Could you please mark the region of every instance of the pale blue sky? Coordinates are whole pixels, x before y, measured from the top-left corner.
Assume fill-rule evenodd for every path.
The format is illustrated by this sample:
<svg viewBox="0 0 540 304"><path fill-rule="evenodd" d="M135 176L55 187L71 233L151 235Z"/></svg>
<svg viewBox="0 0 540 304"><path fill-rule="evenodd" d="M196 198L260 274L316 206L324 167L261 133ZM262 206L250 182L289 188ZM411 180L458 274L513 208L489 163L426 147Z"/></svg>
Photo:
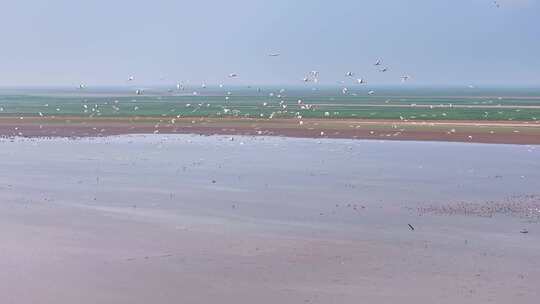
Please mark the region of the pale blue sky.
<svg viewBox="0 0 540 304"><path fill-rule="evenodd" d="M298 84L309 70L320 70L322 82L333 83L343 79L346 72L353 71L373 84L398 84L401 74L410 74L416 84L507 84L540 85L540 0L499 0L501 6L498 10L491 0L374 0L370 1L286 0L181 1L163 0L146 1L128 0L19 0L3 2L0 14L0 85L72 85L84 82L90 85L123 84L129 75L134 75L139 84L174 83L179 80L195 83ZM391 70L387 73L378 73L372 63L380 56ZM227 79L227 74L235 72L241 77L234 80ZM282 53L280 57L267 57L272 52ZM160 76L166 76L166 81L160 81Z"/></svg>

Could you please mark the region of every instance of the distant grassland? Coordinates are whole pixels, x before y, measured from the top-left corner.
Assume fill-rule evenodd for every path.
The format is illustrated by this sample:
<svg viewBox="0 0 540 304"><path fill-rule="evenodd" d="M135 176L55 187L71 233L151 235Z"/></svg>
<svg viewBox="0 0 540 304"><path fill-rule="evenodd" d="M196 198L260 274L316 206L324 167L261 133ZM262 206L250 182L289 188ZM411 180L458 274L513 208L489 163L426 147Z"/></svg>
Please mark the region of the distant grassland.
<svg viewBox="0 0 540 304"><path fill-rule="evenodd" d="M340 119L350 118L365 119L446 120L472 120L535 121L540 119L540 100L536 97L511 97L499 98L475 96L471 97L461 96L456 97L404 96L315 96L311 94L281 97L264 95L229 96L225 94L212 96L148 95L134 96L61 96L39 95L0 95L0 116L69 116L92 117L129 117L133 116L146 117L228 117L233 116L257 118L274 118L294 117ZM313 105L312 109L302 109L297 100L302 100L302 104Z"/></svg>

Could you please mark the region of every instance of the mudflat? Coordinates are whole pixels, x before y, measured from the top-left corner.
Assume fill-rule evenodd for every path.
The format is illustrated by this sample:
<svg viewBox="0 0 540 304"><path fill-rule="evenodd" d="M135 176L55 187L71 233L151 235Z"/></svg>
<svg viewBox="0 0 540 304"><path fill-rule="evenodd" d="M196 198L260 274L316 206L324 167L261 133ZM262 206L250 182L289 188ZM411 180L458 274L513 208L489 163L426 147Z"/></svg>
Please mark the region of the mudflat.
<svg viewBox="0 0 540 304"><path fill-rule="evenodd" d="M131 135L71 139L13 138L0 140L0 197L2 204L0 231L3 246L0 255L0 292L4 303L171 303L245 302L272 303L356 303L360 300L382 303L503 303L513 301L536 304L540 274L538 221L540 217L538 146L352 140L230 136L158 135Z"/></svg>

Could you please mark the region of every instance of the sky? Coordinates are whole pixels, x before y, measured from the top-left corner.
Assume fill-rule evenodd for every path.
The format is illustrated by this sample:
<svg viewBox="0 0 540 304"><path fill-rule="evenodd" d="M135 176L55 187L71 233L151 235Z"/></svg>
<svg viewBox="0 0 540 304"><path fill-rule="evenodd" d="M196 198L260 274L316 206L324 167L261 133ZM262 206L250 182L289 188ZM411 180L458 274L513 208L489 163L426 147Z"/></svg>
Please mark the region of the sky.
<svg viewBox="0 0 540 304"><path fill-rule="evenodd" d="M180 81L190 84L301 84L304 75L313 70L319 71L321 83L334 84L342 80L349 71L373 84L399 84L401 75L411 75L411 83L422 85L517 85L540 86L540 0L498 0L500 7L496 7L492 0L334 0L231 0L227 1L137 0L19 0L3 2L0 12L0 86L65 85L123 85L131 74L139 84L168 84ZM390 70L385 73L379 72L373 64L379 57ZM233 80L226 76L236 72L239 76ZM280 53L280 57L269 57L269 53Z"/></svg>

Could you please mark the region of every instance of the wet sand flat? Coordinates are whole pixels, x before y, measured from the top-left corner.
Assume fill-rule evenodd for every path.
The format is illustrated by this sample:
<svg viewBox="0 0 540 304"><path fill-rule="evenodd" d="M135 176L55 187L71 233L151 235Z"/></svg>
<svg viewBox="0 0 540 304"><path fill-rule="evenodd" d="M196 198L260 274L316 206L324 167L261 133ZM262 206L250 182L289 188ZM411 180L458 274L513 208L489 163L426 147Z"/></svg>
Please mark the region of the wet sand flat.
<svg viewBox="0 0 540 304"><path fill-rule="evenodd" d="M215 135L249 135L280 136L300 138L326 138L427 141L465 142L507 144L540 144L540 123L536 121L430 121L373 120L365 119L301 119L275 119L225 118L191 117L186 118L166 117L120 117L92 118L72 116L44 117L24 117L6 116L0 118L0 136L7 137L17 136L30 137L88 137L133 134L192 134Z"/></svg>
<svg viewBox="0 0 540 304"><path fill-rule="evenodd" d="M361 301L384 303L536 303L540 278L539 210L533 209L540 204L537 187L540 182L539 146L318 139L302 139L270 137L169 135L127 135L101 138L66 139L14 138L0 140L0 189L1 211L0 292L3 303L210 303L357 303ZM447 206L461 206L459 202L469 202L476 212L446 213ZM526 206L528 212L511 212L503 206ZM493 201L504 207L486 213Z"/></svg>

